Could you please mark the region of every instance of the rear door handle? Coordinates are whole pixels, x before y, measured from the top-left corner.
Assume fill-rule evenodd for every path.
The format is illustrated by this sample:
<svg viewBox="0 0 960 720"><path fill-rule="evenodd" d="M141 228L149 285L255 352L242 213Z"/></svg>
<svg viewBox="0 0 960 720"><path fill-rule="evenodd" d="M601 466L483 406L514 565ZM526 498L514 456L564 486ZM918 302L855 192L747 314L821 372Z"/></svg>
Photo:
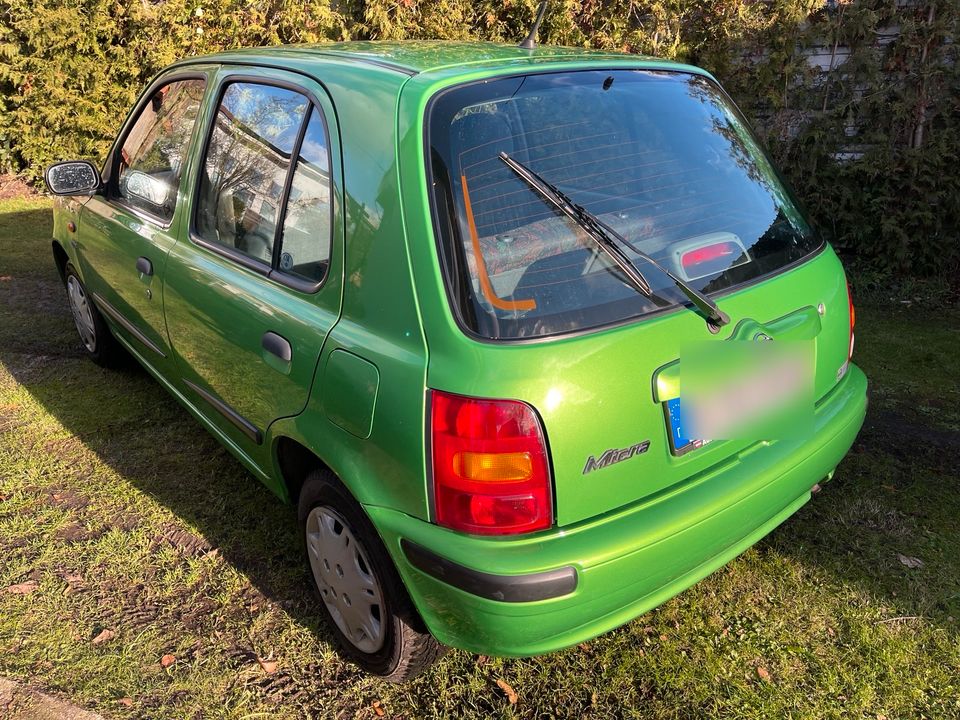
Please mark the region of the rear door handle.
<svg viewBox="0 0 960 720"><path fill-rule="evenodd" d="M263 349L279 358L285 362L290 362L292 358L292 348L289 342L284 338L278 334L272 331L267 331L262 337L261 345Z"/></svg>
<svg viewBox="0 0 960 720"><path fill-rule="evenodd" d="M151 262L148 258L141 256L136 260L136 268L139 273L146 276L153 276L153 267Z"/></svg>

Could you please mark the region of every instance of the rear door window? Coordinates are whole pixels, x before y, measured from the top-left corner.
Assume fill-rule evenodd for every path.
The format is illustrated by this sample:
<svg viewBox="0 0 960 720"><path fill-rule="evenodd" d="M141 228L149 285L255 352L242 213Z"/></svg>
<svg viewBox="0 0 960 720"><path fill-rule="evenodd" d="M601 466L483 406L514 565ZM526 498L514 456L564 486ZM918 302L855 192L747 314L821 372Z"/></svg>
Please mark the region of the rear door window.
<svg viewBox="0 0 960 720"><path fill-rule="evenodd" d="M210 243L228 248L270 266L272 262L279 211L291 159L309 103L304 95L289 89L260 84L237 82L227 86L217 110L200 180L196 221L196 229L200 238Z"/></svg>
<svg viewBox="0 0 960 720"><path fill-rule="evenodd" d="M435 223L450 296L459 319L469 332L493 339L536 337L598 327L675 307L687 301L669 278L628 251L654 288L653 298L642 296L626 283L620 272L575 223L550 207L502 162L501 151L526 165L699 290L712 294L779 271L813 252L820 244L743 120L716 85L701 76L675 72L616 70L541 74L508 78L458 87L439 94L429 112L430 169L433 177Z"/></svg>
<svg viewBox="0 0 960 720"><path fill-rule="evenodd" d="M329 152L326 126L318 109L314 108L310 117L295 170L287 203L281 239L282 245L279 263L280 270L308 280L321 281L325 275L330 256L332 212Z"/></svg>
<svg viewBox="0 0 960 720"><path fill-rule="evenodd" d="M208 142L198 186L194 226L194 239L249 267L302 291L314 292L324 280L330 263L334 211L329 134L322 110L302 91L261 83L236 81L227 83L219 103Z"/></svg>

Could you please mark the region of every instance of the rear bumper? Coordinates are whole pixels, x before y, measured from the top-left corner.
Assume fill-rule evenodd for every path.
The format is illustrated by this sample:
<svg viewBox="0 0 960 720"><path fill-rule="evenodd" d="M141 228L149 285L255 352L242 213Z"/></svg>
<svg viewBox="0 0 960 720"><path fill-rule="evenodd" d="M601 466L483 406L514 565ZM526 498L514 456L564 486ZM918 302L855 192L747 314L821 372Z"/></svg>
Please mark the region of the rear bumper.
<svg viewBox="0 0 960 720"><path fill-rule="evenodd" d="M758 445L692 479L683 486L627 508L569 527L521 539L484 538L461 535L383 507L366 507L393 558L413 600L432 633L444 643L479 653L509 656L533 655L573 645L619 626L671 598L743 552L797 511L810 498L810 488L830 473L848 451L863 422L866 409L866 377L852 364L848 373L816 410L815 435L802 442L782 442Z"/></svg>

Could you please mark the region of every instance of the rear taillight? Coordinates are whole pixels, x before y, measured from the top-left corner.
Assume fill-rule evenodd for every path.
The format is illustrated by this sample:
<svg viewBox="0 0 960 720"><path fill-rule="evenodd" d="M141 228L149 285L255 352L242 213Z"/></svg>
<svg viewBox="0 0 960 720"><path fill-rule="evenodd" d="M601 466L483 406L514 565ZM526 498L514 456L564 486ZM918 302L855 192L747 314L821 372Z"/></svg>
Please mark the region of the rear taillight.
<svg viewBox="0 0 960 720"><path fill-rule="evenodd" d="M855 336L854 332L855 324L855 310L852 298L852 294L850 289L849 282L847 282L847 288L849 312L849 335L848 356L848 360L852 359L853 349L854 351Z"/></svg>
<svg viewBox="0 0 960 720"><path fill-rule="evenodd" d="M434 503L437 524L448 528L474 534L510 534L525 533L550 527L553 521L551 485L544 436L538 417L530 406L519 401L478 399L431 390L431 423Z"/></svg>

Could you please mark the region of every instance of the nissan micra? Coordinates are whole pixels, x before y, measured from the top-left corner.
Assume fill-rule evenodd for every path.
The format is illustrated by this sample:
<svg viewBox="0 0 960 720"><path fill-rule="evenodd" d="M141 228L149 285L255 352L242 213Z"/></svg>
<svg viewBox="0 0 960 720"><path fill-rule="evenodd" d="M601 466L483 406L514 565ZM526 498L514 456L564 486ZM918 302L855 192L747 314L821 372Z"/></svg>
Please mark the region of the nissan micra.
<svg viewBox="0 0 960 720"><path fill-rule="evenodd" d="M854 314L841 263L807 220L734 105L707 71L634 55L475 43L333 43L231 52L179 62L163 71L139 97L101 168L82 161L53 164L45 174L55 205L53 253L84 348L101 365L128 352L252 473L282 499L296 505L309 573L342 650L369 672L397 681L414 675L452 646L487 655L528 656L570 646L617 627L662 603L736 557L802 507L842 460L864 421L866 378L852 362ZM765 409L790 404L803 431L766 430ZM725 368L730 377L710 380L710 368Z"/></svg>

